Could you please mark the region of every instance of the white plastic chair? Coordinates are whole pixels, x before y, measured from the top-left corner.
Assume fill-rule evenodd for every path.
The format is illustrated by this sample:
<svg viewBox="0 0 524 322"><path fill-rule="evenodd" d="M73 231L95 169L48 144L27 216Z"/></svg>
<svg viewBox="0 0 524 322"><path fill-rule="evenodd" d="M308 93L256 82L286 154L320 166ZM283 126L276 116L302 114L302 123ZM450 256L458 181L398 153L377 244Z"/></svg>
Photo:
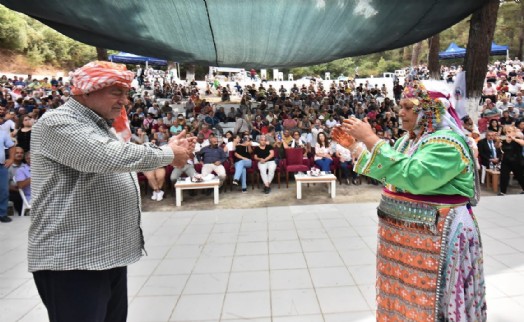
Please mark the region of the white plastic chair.
<svg viewBox="0 0 524 322"><path fill-rule="evenodd" d="M18 190L20 195L23 202L21 213L19 213L19 216L25 216L25 214L27 210L31 210L31 205L28 201L24 193L23 189L19 188ZM17 184L16 180L17 179L13 178L14 183Z"/></svg>

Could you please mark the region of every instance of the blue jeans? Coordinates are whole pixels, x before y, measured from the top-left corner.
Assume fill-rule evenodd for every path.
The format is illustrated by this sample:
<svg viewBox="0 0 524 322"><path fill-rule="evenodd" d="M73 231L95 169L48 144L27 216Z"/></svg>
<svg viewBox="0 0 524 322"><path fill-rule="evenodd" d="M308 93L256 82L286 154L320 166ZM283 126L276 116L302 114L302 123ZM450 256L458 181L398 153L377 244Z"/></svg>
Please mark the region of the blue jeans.
<svg viewBox="0 0 524 322"><path fill-rule="evenodd" d="M235 163L235 170L234 179L237 180L241 179L241 185L242 189L246 189L247 185L246 181L247 173L246 169L252 167L252 160L248 159L249 160L240 160Z"/></svg>
<svg viewBox="0 0 524 322"><path fill-rule="evenodd" d="M352 172L353 165L351 161L345 161L340 163L340 167L342 171L342 178L344 179L348 179L350 175L350 172ZM357 175L356 173L353 173L353 179L356 179Z"/></svg>
<svg viewBox="0 0 524 322"><path fill-rule="evenodd" d="M321 159L315 160L315 164L319 167L321 171L330 171L330 166L332 163L333 162L332 159L327 158L323 158Z"/></svg>
<svg viewBox="0 0 524 322"><path fill-rule="evenodd" d="M3 166L5 165L0 165L0 217L5 216L7 216L7 212L9 197L8 175L8 169Z"/></svg>

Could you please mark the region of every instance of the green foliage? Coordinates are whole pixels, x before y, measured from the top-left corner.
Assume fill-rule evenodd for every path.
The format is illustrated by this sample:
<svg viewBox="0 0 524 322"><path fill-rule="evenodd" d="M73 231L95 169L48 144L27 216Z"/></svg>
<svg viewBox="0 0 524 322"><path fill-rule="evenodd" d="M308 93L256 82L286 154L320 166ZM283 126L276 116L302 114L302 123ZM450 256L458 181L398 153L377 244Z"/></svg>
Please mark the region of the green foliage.
<svg viewBox="0 0 524 322"><path fill-rule="evenodd" d="M28 39L26 31L26 25L23 19L21 19L20 15L15 12L10 10L3 6L0 6L0 47L13 50L19 50L25 48L27 45Z"/></svg>
<svg viewBox="0 0 524 322"><path fill-rule="evenodd" d="M94 47L75 41L44 25L36 20L29 17L10 10L3 6L0 6L0 43L0 47L10 49L19 54L25 54L31 64L35 66L46 64L61 68L70 69L80 66L96 58L96 51Z"/></svg>
<svg viewBox="0 0 524 322"><path fill-rule="evenodd" d="M360 77L379 76L386 72L392 72L403 67L410 66L411 62L403 59L403 48L357 57L340 59L324 64L307 67L294 68L290 71L295 75L295 79L307 75L317 74L322 76L327 71L331 72L332 77L342 74L345 76L353 77L355 73L355 69L358 65L358 72ZM521 13L524 8L522 3L517 3L513 1L503 1L499 10L494 39L497 44L509 45L510 49L510 57L515 57L518 52L519 40L519 35L524 34L524 18ZM452 41L458 45L465 48L467 46L469 31L469 21L470 17L467 18L440 33L440 51L444 51ZM429 51L428 41L423 41L420 56L421 61L427 63L427 58ZM463 59L441 61L442 64L453 65L463 64ZM493 57L493 60L500 59L500 57ZM410 53L412 46L408 46Z"/></svg>

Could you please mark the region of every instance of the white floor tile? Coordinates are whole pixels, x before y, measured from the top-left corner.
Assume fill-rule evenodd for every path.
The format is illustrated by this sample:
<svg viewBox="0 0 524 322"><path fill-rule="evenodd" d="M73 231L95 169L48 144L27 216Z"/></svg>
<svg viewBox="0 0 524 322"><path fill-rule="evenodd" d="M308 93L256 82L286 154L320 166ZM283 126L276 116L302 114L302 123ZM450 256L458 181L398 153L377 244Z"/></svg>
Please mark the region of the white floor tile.
<svg viewBox="0 0 524 322"><path fill-rule="evenodd" d="M232 243L236 243L238 239L238 235L234 233L214 233L210 234L208 239L207 241L208 245L210 243L219 244L226 243L224 244Z"/></svg>
<svg viewBox="0 0 524 322"><path fill-rule="evenodd" d="M252 256L235 256L233 261L232 272L249 271L253 271L268 270L269 266L269 255L254 255Z"/></svg>
<svg viewBox="0 0 524 322"><path fill-rule="evenodd" d="M281 241L294 240L298 241L298 235L296 230L294 229L290 229L292 230L270 230L268 236L270 242Z"/></svg>
<svg viewBox="0 0 524 322"><path fill-rule="evenodd" d="M370 310L370 308L367 304L358 288L355 286L345 286L343 287L322 288L316 289L316 290L320 304L323 313L335 313L353 311L361 311Z"/></svg>
<svg viewBox="0 0 524 322"><path fill-rule="evenodd" d="M227 291L230 292L242 292L261 291L265 291L270 289L270 280L268 271L249 271L245 272L232 272L229 277L229 283Z"/></svg>
<svg viewBox="0 0 524 322"><path fill-rule="evenodd" d="M235 255L237 256L248 255L257 255L261 254L266 255L268 254L268 243L266 242L246 242L244 243L240 243L236 244L236 251Z"/></svg>
<svg viewBox="0 0 524 322"><path fill-rule="evenodd" d="M204 248L202 252L202 256L209 257L232 257L235 253L236 243L224 243L222 244L207 244Z"/></svg>
<svg viewBox="0 0 524 322"><path fill-rule="evenodd" d="M39 294L34 281L32 280L27 280L27 281L11 292L7 295L6 294L5 298L10 299L35 299L39 300L40 298Z"/></svg>
<svg viewBox="0 0 524 322"><path fill-rule="evenodd" d="M307 268L303 253L290 253L288 254L270 254L270 270L286 269L290 269Z"/></svg>
<svg viewBox="0 0 524 322"><path fill-rule="evenodd" d="M494 299L487 303L488 307L487 316L487 321L494 321L515 322L521 322L524 315L524 307L520 305L517 302L510 298L501 298L499 299Z"/></svg>
<svg viewBox="0 0 524 322"><path fill-rule="evenodd" d="M166 259L159 263L154 272L155 275L180 275L189 274L193 271L197 258L182 258L180 259Z"/></svg>
<svg viewBox="0 0 524 322"><path fill-rule="evenodd" d="M350 266L367 265L374 264L376 261L376 257L374 253L368 248L361 249L353 250L348 250L340 251L340 255L343 259L346 266Z"/></svg>
<svg viewBox="0 0 524 322"><path fill-rule="evenodd" d="M184 294L214 294L218 293L222 294L225 293L228 283L229 273L209 273L207 274L192 274L187 282L184 290Z"/></svg>
<svg viewBox="0 0 524 322"><path fill-rule="evenodd" d="M269 244L269 253L272 254L296 253L302 252L301 243L300 243L297 238L296 240L292 240L270 241Z"/></svg>
<svg viewBox="0 0 524 322"><path fill-rule="evenodd" d="M167 259L190 258L198 258L201 254L203 247L202 245L174 245L169 251L166 256Z"/></svg>
<svg viewBox="0 0 524 322"><path fill-rule="evenodd" d="M254 231L250 232L240 232L238 236L238 242L261 242L268 241L268 232L266 231Z"/></svg>
<svg viewBox="0 0 524 322"><path fill-rule="evenodd" d="M273 318L273 322L324 322L323 316L319 314L315 314L313 315L303 315L293 316L275 317Z"/></svg>
<svg viewBox="0 0 524 322"><path fill-rule="evenodd" d="M323 252L308 252L304 253L308 267L311 268L334 267L344 266L344 263L339 253L334 251L332 252L325 251Z"/></svg>
<svg viewBox="0 0 524 322"><path fill-rule="evenodd" d="M348 286L355 285L354 281L346 267L329 267L327 268L314 268L310 269L310 274L315 288L330 287L344 286Z"/></svg>
<svg viewBox="0 0 524 322"><path fill-rule="evenodd" d="M328 314L324 314L325 322L350 322L348 321L355 322L376 322L375 313L372 311L359 311L361 312L338 313Z"/></svg>
<svg viewBox="0 0 524 322"><path fill-rule="evenodd" d="M276 290L271 292L272 312L273 316L296 316L314 314L320 314L320 308L315 293L313 289L304 289L302 290Z"/></svg>
<svg viewBox="0 0 524 322"><path fill-rule="evenodd" d="M241 318L246 320L252 318L271 317L270 296L270 291L262 291L260 292L232 293L226 294L222 315L222 319L228 319L232 318L239 319Z"/></svg>
<svg viewBox="0 0 524 322"><path fill-rule="evenodd" d="M301 245L304 252L325 252L336 251L335 247L333 243L330 239L312 239L310 240L306 239L302 239L301 241Z"/></svg>
<svg viewBox="0 0 524 322"><path fill-rule="evenodd" d="M219 321L223 304L224 294L210 294L208 295L182 295L177 303L170 321L189 321L210 320Z"/></svg>
<svg viewBox="0 0 524 322"><path fill-rule="evenodd" d="M173 309L174 308L178 297L174 296L156 296L152 297L135 297L129 306L128 317L128 322L168 321Z"/></svg>
<svg viewBox="0 0 524 322"><path fill-rule="evenodd" d="M143 285L141 289L138 291L137 296L175 296L181 294L188 280L189 275L154 275L149 278Z"/></svg>
<svg viewBox="0 0 524 322"><path fill-rule="evenodd" d="M291 206L253 209L248 212L244 209L162 212L145 213L143 219L146 247L150 254L128 268L129 321L227 322L321 322L370 322L375 320L375 254L377 238L376 203ZM516 208L521 205L522 196L507 196L511 198L485 197L475 210L481 230L484 246L488 312L488 321L518 322L524 314L524 236L524 218ZM0 241L0 321L7 322L15 321L32 322L46 321L46 310L38 296L26 264L27 234L30 218L15 218L9 229L1 232Z"/></svg>
<svg viewBox="0 0 524 322"><path fill-rule="evenodd" d="M142 259L135 263L131 265L129 265L127 270L128 272L128 276L147 276L151 275L160 264L163 263L161 259L155 259L151 260L144 258L142 258Z"/></svg>
<svg viewBox="0 0 524 322"><path fill-rule="evenodd" d="M25 316L28 312L32 311L37 305L41 303L40 299L7 299L3 298L5 299L0 300L0 316L2 321L16 321L20 319Z"/></svg>
<svg viewBox="0 0 524 322"><path fill-rule="evenodd" d="M0 299L4 297L18 288L29 281L33 281L34 280L27 277L25 278L10 278L2 280L0 284Z"/></svg>
<svg viewBox="0 0 524 322"><path fill-rule="evenodd" d="M225 272L227 273L231 271L231 268L233 257L201 257L196 264L194 268L193 273L201 274L202 273L212 273Z"/></svg>
<svg viewBox="0 0 524 322"><path fill-rule="evenodd" d="M288 270L273 270L270 272L271 290L281 290L304 289L308 289L312 288L312 284L310 274L307 269L290 269Z"/></svg>
<svg viewBox="0 0 524 322"><path fill-rule="evenodd" d="M37 305L30 311L20 319L16 322L47 322L49 321L48 314L47 310L43 303L40 303Z"/></svg>

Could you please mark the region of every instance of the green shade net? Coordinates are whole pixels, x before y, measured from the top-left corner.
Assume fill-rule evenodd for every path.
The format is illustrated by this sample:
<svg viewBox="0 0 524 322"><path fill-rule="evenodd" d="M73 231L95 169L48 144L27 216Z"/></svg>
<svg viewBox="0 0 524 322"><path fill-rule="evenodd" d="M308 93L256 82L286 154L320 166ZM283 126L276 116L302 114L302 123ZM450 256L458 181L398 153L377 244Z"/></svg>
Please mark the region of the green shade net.
<svg viewBox="0 0 524 322"><path fill-rule="evenodd" d="M62 33L79 41L96 46L186 63L250 68L303 66L327 62L340 58L365 54L402 47L427 38L455 24L484 4L487 0L346 0L123 0L0 0L5 6L33 17Z"/></svg>

